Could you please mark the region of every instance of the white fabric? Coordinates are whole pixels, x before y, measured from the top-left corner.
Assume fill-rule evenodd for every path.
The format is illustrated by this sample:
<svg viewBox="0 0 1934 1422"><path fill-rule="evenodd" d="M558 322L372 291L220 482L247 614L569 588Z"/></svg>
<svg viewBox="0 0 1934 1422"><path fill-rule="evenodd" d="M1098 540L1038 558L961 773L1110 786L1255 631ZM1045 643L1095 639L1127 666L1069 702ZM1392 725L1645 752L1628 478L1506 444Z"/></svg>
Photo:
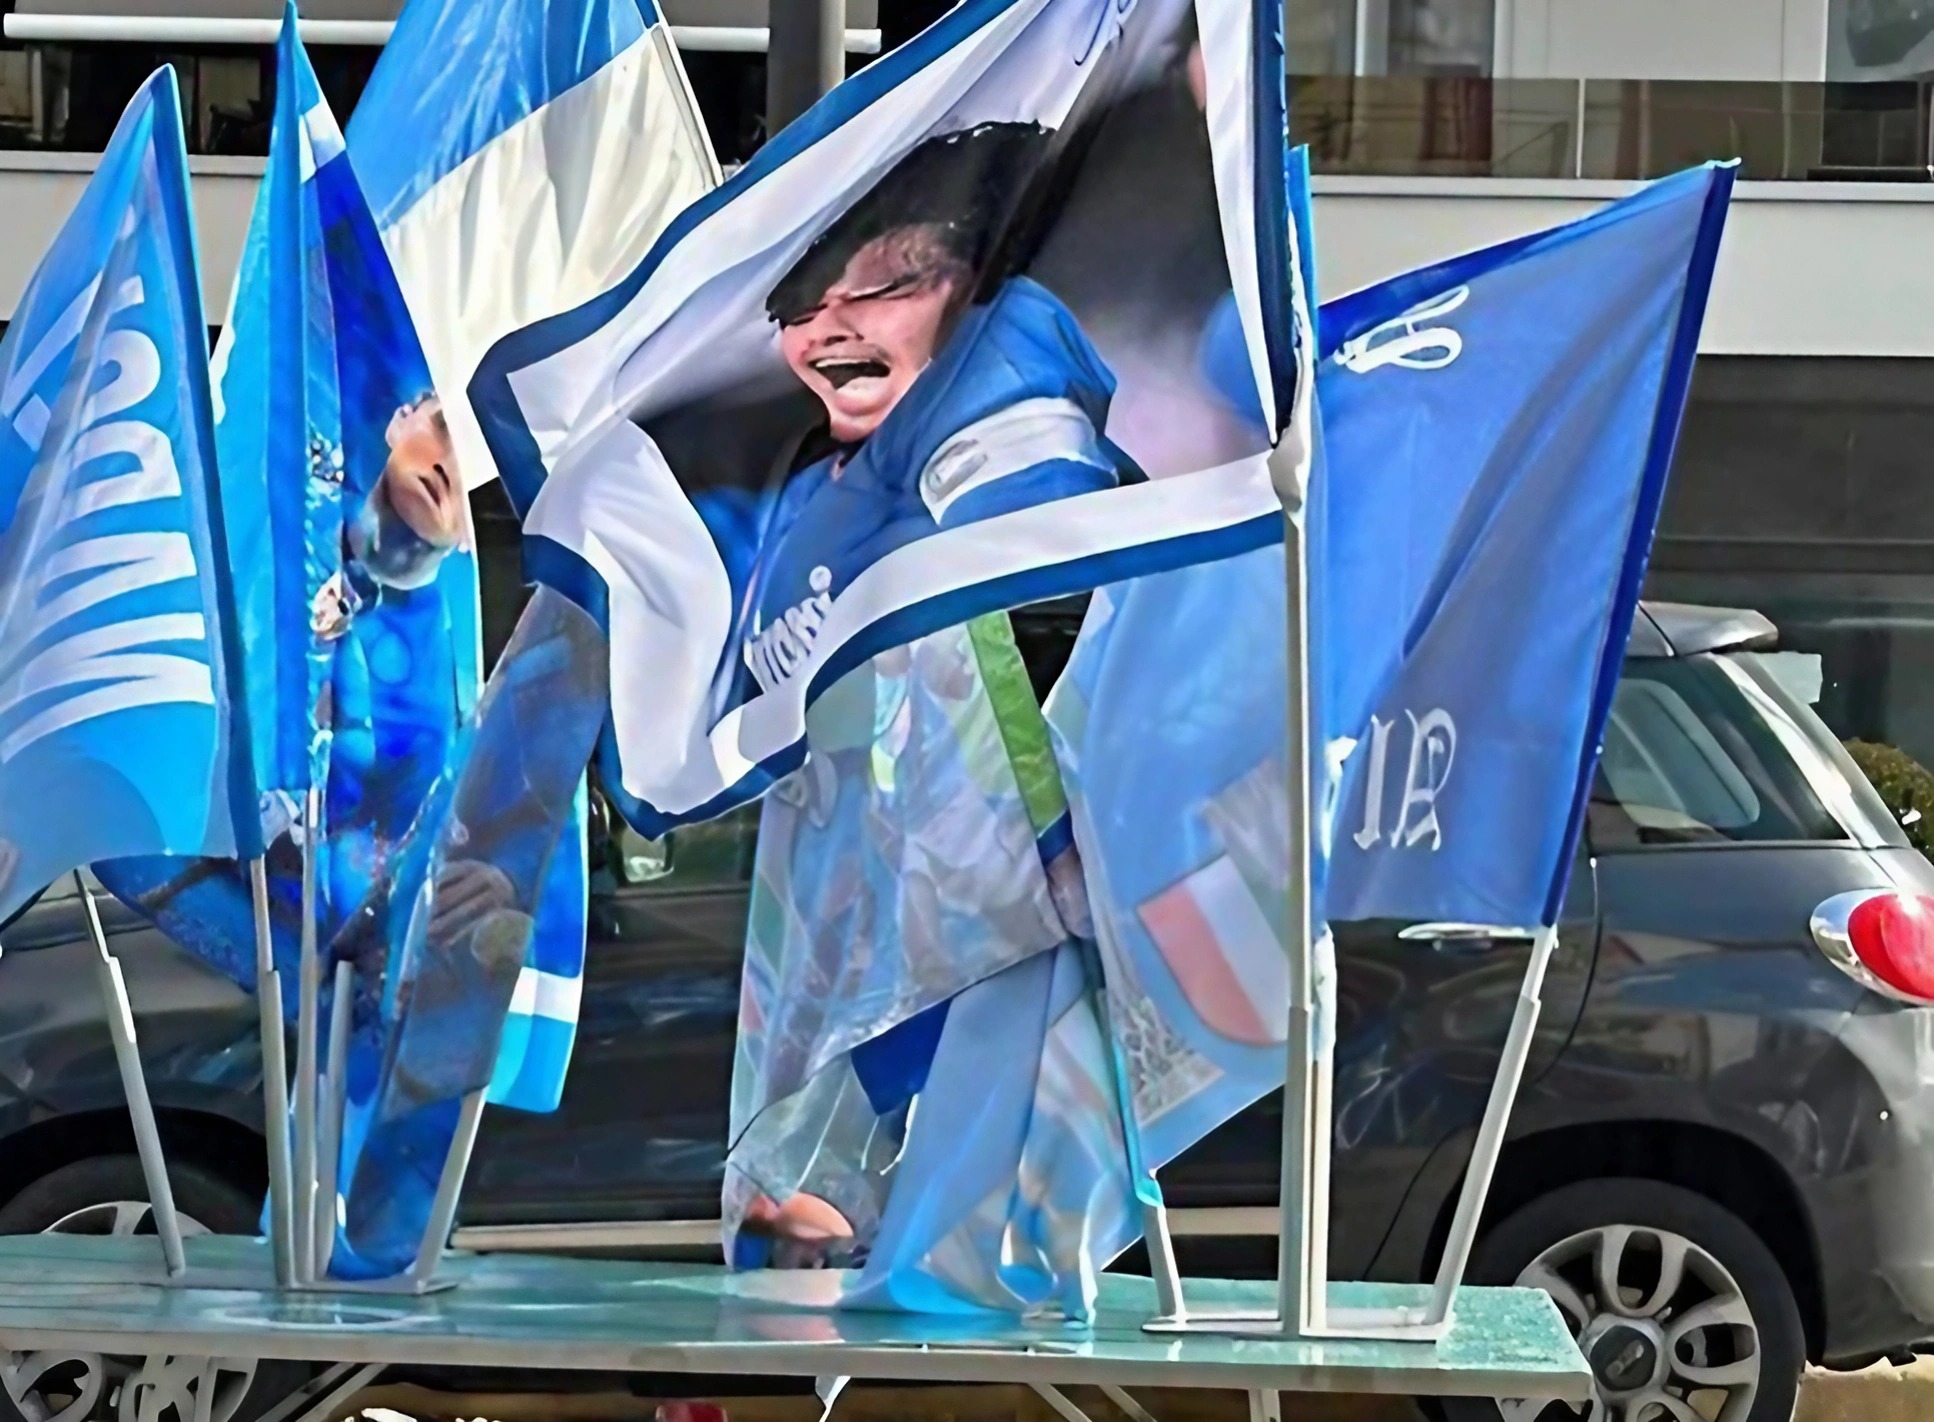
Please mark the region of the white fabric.
<svg viewBox="0 0 1934 1422"><path fill-rule="evenodd" d="M578 1019L583 990L582 978L541 971L527 965L521 971L513 992L509 1011L512 1016L541 1017L574 1024Z"/></svg>
<svg viewBox="0 0 1934 1422"><path fill-rule="evenodd" d="M1209 531L1280 511L1263 456L1192 474L1080 495L940 532L889 554L859 574L833 602L803 666L778 686L732 710L704 737L713 666L702 653L726 645L732 613L729 579L653 441L635 426L624 423L611 429L581 467L574 461L551 478L526 525L529 531L554 537L565 530L610 589L610 628L614 648L611 691L614 729L624 749L624 790L670 814L702 805L804 735L805 696L814 676L855 634L897 610L1004 577L1166 539ZM683 746L664 735L667 726L690 725L693 735Z"/></svg>
<svg viewBox="0 0 1934 1422"><path fill-rule="evenodd" d="M1004 478L1054 461L1072 461L1108 471L1112 469L1099 450L1092 422L1075 402L1061 398L1026 399L969 425L942 444L923 469L918 485L923 501L936 521L943 519L948 508L963 495Z"/></svg>
<svg viewBox="0 0 1934 1422"><path fill-rule="evenodd" d="M489 346L514 330L576 307L611 288L643 261L651 245L679 212L719 182L719 172L672 44L661 24L603 69L497 137L438 182L383 234L439 392L467 487L488 482L497 473L464 392Z"/></svg>

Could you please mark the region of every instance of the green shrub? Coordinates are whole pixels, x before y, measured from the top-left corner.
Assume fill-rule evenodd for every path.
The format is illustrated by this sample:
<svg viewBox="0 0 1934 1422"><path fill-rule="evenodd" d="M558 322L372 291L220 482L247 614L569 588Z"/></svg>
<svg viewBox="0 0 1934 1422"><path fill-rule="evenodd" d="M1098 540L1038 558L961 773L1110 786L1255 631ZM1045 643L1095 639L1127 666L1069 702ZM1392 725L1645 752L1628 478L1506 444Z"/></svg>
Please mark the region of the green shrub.
<svg viewBox="0 0 1934 1422"><path fill-rule="evenodd" d="M1930 859L1934 861L1934 773L1895 746L1856 740L1845 741L1845 748L1899 821L1917 810L1920 816L1903 826L1912 845Z"/></svg>

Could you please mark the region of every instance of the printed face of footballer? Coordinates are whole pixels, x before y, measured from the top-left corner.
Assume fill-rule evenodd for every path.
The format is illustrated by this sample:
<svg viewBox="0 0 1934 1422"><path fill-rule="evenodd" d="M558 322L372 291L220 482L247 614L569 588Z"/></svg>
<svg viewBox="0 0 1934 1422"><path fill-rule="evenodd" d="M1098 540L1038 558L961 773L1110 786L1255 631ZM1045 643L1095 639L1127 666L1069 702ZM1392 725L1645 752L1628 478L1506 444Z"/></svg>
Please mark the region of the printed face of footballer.
<svg viewBox="0 0 1934 1422"><path fill-rule="evenodd" d="M433 396L413 406L399 407L386 430L390 453L383 474L390 505L412 532L435 548L451 548L460 542L464 529L464 495L450 436L438 399Z"/></svg>
<svg viewBox="0 0 1934 1422"><path fill-rule="evenodd" d="M845 444L863 440L877 428L934 356L969 287L969 272L947 249L937 227L914 224L882 234L855 252L818 304L794 315L780 327L781 352L796 375L825 405L833 438Z"/></svg>

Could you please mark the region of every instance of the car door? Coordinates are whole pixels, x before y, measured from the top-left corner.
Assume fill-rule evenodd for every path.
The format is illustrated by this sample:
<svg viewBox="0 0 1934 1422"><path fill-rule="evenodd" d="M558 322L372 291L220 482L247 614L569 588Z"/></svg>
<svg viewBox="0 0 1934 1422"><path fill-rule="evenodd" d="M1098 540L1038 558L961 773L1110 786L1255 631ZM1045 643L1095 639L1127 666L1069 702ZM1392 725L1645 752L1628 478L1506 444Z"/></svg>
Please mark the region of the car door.
<svg viewBox="0 0 1934 1422"><path fill-rule="evenodd" d="M462 1222L571 1224L716 1220L726 1136L746 915L759 808L755 803L710 822L683 828L653 843L608 817L593 815L614 829L595 833L588 950L578 1036L562 1103L555 1113L487 1112Z"/></svg>
<svg viewBox="0 0 1934 1422"><path fill-rule="evenodd" d="M1530 941L1511 935L1436 932L1422 923L1379 920L1332 924L1338 955L1338 1042L1335 1059L1331 1261L1333 1278L1364 1277L1414 1181L1433 1151L1453 1135L1473 1129L1482 1114L1528 960ZM1274 1091L1199 1143L1162 1173L1161 1180L1184 1255L1220 1270L1274 1272L1273 1234L1280 1176L1281 1094ZM1590 978L1597 928L1593 874L1582 853L1571 878L1527 1079L1532 1081L1556 1058L1577 1019ZM1193 1236L1225 1242L1192 1243Z"/></svg>

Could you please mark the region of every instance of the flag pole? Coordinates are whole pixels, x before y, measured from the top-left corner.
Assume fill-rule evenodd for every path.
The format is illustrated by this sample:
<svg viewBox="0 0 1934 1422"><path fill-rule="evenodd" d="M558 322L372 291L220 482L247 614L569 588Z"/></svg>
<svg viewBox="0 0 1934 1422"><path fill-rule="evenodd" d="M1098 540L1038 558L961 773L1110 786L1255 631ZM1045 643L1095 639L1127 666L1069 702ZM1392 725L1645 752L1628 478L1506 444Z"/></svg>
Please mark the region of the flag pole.
<svg viewBox="0 0 1934 1422"><path fill-rule="evenodd" d="M317 1189L317 1145L316 1134L320 971L317 941L316 866L321 814L321 789L312 783L306 795L302 837L301 924L298 990L299 994L294 1114L294 1195L292 1211L295 1274L300 1282L313 1282L315 1275L313 1222Z"/></svg>
<svg viewBox="0 0 1934 1422"><path fill-rule="evenodd" d="M1460 1194L1436 1279L1427 1324L1432 1326L1449 1320L1472 1250L1541 1013L1541 990L1557 940L1558 928L1553 924L1540 927L1535 936L1519 995Z"/></svg>
<svg viewBox="0 0 1934 1422"><path fill-rule="evenodd" d="M1326 1282L1315 1268L1316 1201L1328 1193L1316 1180L1316 1134L1323 1126L1319 1108L1312 931L1309 764L1307 573L1304 529L1307 452L1295 438L1285 440L1270 457L1272 479L1284 504L1285 526L1288 696L1286 774L1288 820L1287 943L1289 990L1281 1160L1278 1302L1280 1325L1286 1336L1305 1337L1320 1325Z"/></svg>
<svg viewBox="0 0 1934 1422"><path fill-rule="evenodd" d="M169 1276L179 1276L185 1272L185 1254L158 1128L140 1059L129 997L119 963L109 947L96 903L80 869L73 874L96 950L95 970L105 1003L113 1048L128 1103L140 1162L149 1193L150 1206Z"/></svg>
<svg viewBox="0 0 1934 1422"><path fill-rule="evenodd" d="M260 1027L269 1182L269 1231L276 1283L285 1287L294 1282L288 1085L284 1015L280 976L274 963L272 931L268 903L266 861L258 856L249 865L255 922L257 994Z"/></svg>
<svg viewBox="0 0 1934 1422"><path fill-rule="evenodd" d="M340 960L335 967L323 1094L319 1126L321 1152L314 1217L313 1258L318 1277L327 1270L334 1247L343 1120L346 1096L346 1067L354 977L354 964Z"/></svg>
<svg viewBox="0 0 1934 1422"><path fill-rule="evenodd" d="M430 1287L454 1225L461 1189L479 1132L486 1095L485 1089L476 1089L463 1097L458 1122L414 1261L407 1271L407 1277L418 1290Z"/></svg>

